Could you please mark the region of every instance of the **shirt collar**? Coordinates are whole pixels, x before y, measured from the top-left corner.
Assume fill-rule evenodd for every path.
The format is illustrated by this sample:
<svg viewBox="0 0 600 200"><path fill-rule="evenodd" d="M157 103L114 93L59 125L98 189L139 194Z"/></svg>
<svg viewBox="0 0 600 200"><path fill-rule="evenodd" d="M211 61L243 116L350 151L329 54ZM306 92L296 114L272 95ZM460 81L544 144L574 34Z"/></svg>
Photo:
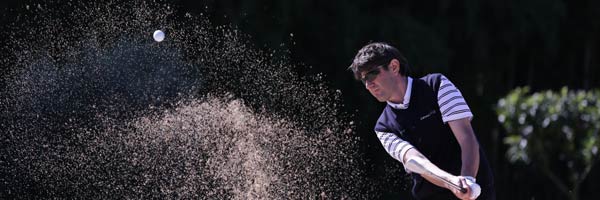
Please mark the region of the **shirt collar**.
<svg viewBox="0 0 600 200"><path fill-rule="evenodd" d="M407 109L409 105L411 94L412 87L412 83L413 81L411 77L407 77L407 88L402 103L393 103L389 101L387 101L387 104L391 106L392 108L397 109Z"/></svg>

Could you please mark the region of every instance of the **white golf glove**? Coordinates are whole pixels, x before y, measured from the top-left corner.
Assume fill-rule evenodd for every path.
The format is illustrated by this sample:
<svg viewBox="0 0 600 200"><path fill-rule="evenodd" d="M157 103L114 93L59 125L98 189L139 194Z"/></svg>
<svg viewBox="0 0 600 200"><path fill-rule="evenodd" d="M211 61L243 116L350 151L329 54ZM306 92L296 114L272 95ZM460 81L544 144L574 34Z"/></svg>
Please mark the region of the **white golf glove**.
<svg viewBox="0 0 600 200"><path fill-rule="evenodd" d="M480 186L476 183L476 179L474 177L470 176L463 176L465 179L468 186L470 187L471 191L471 199L475 199L481 194L481 190Z"/></svg>

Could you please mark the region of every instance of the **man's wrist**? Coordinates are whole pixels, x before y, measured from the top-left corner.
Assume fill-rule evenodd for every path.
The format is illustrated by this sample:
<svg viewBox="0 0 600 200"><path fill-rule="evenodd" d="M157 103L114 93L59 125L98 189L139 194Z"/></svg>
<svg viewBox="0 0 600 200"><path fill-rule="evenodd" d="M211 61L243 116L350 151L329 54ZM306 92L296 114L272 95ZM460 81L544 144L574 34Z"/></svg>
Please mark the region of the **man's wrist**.
<svg viewBox="0 0 600 200"><path fill-rule="evenodd" d="M474 183L476 182L476 178L475 178L471 176L462 176L468 181L470 181Z"/></svg>

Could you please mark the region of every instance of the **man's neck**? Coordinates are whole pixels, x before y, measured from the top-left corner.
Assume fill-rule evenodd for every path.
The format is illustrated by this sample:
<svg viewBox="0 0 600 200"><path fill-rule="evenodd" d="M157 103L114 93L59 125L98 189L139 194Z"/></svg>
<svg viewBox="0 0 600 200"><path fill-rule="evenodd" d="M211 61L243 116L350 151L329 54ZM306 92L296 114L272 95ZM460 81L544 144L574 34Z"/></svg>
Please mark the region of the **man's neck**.
<svg viewBox="0 0 600 200"><path fill-rule="evenodd" d="M408 78L404 76L400 76L396 84L398 88L398 92L394 93L389 100L389 102L400 104L404 102L404 97L407 90L408 80Z"/></svg>

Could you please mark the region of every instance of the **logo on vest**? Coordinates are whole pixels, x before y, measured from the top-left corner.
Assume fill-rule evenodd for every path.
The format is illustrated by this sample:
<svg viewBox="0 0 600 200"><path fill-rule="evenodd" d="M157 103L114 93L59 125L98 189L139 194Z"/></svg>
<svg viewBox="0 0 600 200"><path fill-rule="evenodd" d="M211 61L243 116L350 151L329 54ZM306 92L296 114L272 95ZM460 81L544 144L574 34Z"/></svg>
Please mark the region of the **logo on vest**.
<svg viewBox="0 0 600 200"><path fill-rule="evenodd" d="M427 115L421 117L420 120L423 120L431 116L437 112L434 110L430 111Z"/></svg>

